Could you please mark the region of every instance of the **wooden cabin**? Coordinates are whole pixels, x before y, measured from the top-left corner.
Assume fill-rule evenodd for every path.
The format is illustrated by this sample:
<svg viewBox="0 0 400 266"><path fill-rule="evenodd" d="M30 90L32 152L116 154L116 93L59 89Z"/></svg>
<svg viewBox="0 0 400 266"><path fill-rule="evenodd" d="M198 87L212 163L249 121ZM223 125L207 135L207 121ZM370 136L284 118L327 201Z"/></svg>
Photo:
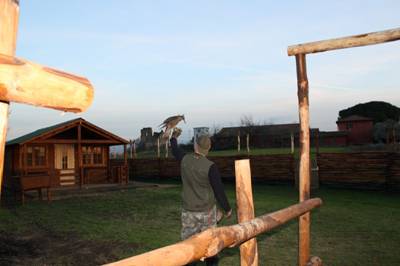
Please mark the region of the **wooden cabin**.
<svg viewBox="0 0 400 266"><path fill-rule="evenodd" d="M126 148L128 141L109 132L81 118L79 118L52 126L40 129L15 139L11 140L6 143L6 155L4 185L8 187L18 185L22 186L22 191L39 187L80 186L87 184L98 184L120 182L128 182ZM115 145L123 145L125 159L118 169L110 165L109 154L110 146Z"/></svg>

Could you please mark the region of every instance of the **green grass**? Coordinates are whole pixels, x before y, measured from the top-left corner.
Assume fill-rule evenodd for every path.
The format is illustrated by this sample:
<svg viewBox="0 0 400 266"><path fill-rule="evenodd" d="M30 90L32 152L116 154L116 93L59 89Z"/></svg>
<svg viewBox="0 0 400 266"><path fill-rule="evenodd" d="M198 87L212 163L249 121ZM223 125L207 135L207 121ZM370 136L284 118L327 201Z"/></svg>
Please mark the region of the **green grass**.
<svg viewBox="0 0 400 266"><path fill-rule="evenodd" d="M47 203L35 201L11 210L0 209L0 232L11 232L18 234L40 230L65 235L71 234L92 241L118 241L137 247L133 249L123 249L117 256L121 258L141 253L179 241L180 221L180 187L172 188L139 189L120 192L112 192L97 196L82 198L74 198ZM323 198L324 205L312 213L312 242L311 254L320 256L326 265L400 265L400 195L381 192L343 190L322 188L313 195ZM260 265L296 265L297 251L297 221L293 220L286 225L258 237ZM297 191L291 186L272 186L257 184L254 189L254 201L257 215L277 210L297 202ZM239 253L237 248L223 250L220 265L239 265ZM232 206L235 206L233 185L227 185L227 193ZM234 218L223 223L226 224L236 223ZM92 256L87 256L88 261Z"/></svg>

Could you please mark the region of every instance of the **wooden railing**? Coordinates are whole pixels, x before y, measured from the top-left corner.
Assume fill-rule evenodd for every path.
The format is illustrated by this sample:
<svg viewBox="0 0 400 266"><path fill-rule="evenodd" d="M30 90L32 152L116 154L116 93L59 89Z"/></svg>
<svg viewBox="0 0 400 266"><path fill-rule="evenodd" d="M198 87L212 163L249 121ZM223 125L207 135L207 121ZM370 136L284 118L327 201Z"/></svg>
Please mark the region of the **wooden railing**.
<svg viewBox="0 0 400 266"><path fill-rule="evenodd" d="M318 198L313 198L269 214L262 215L250 221L234 225L209 229L198 234L186 240L139 255L124 259L107 265L112 266L149 266L153 265L174 266L179 266L187 264L191 262L211 257L217 254L226 247L235 247L263 233L271 230L318 207L322 204L322 200Z"/></svg>

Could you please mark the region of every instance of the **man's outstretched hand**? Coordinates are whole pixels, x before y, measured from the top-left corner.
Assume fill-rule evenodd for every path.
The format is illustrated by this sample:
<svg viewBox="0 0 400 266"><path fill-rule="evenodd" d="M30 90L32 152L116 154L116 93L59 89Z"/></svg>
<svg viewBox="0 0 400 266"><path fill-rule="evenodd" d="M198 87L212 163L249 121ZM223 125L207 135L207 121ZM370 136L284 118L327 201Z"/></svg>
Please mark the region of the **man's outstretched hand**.
<svg viewBox="0 0 400 266"><path fill-rule="evenodd" d="M172 138L177 138L181 135L182 131L180 128L175 127L172 134Z"/></svg>

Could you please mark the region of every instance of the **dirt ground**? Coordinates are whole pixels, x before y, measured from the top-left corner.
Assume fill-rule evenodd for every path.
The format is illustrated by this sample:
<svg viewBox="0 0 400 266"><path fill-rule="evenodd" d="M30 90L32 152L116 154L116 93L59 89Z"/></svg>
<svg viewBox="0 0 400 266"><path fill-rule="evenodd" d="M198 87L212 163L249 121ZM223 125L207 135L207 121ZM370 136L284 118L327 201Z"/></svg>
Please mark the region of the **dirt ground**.
<svg viewBox="0 0 400 266"><path fill-rule="evenodd" d="M72 235L59 235L48 232L39 231L34 233L26 233L17 235L12 233L0 232L0 265L8 266L15 265L27 265L31 266L36 265L98 265L117 260L119 252L133 250L138 246L134 244L129 244L112 241L83 240L76 236Z"/></svg>

